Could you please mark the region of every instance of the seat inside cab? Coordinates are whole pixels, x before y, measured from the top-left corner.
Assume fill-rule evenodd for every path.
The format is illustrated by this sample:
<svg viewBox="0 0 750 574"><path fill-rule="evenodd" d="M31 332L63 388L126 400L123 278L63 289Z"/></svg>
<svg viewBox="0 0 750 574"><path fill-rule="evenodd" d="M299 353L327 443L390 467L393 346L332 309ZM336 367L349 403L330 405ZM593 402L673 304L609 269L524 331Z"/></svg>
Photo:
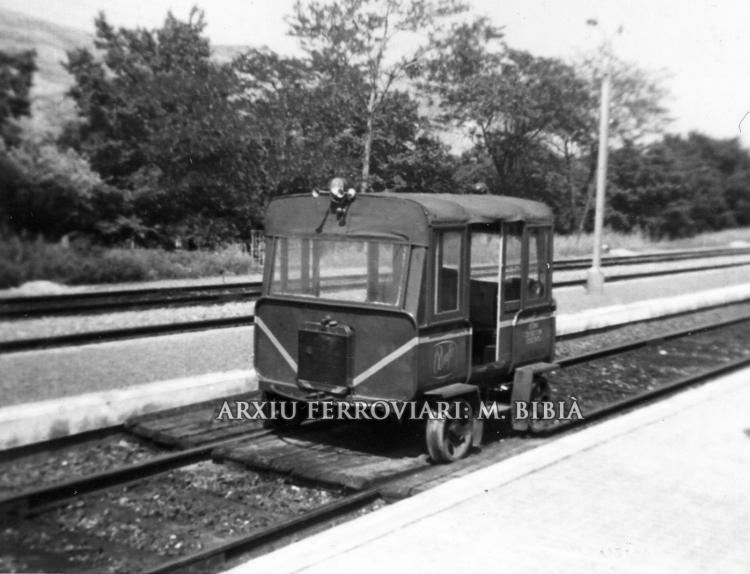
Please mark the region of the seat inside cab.
<svg viewBox="0 0 750 574"><path fill-rule="evenodd" d="M470 246L469 317L474 333L473 360L476 364L493 360L495 339L497 320L508 320L523 307L530 307L550 301L551 277L551 227L525 226L521 223L512 222L494 226L478 225L469 227ZM502 260L502 308L498 317L498 306L499 269ZM524 259L524 242L526 242L526 255Z"/></svg>

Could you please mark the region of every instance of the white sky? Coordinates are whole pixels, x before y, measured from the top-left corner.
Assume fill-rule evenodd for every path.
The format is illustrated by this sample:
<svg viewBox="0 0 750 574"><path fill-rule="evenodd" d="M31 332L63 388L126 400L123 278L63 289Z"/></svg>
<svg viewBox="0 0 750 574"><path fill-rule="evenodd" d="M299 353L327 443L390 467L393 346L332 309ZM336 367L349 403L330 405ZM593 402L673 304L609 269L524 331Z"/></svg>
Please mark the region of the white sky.
<svg viewBox="0 0 750 574"><path fill-rule="evenodd" d="M622 24L625 32L615 40L616 55L650 69L667 69L671 76L665 83L673 95L668 105L675 120L671 130L679 132L697 129L716 137L740 136L745 146L750 148L750 114L746 119L740 134L740 122L750 110L750 0L471 0L475 13L489 15L497 25L504 25L509 45L540 55L569 58L598 46L602 39L601 30L584 25L587 18L598 18L604 30L614 30ZM93 17L100 9L106 13L110 22L116 25L154 27L160 25L168 9L172 9L176 16L186 18L191 6L200 0L73 0L53 2L49 0L0 0L0 6L75 28L93 31ZM283 17L290 13L295 0L202 0L208 24L207 33L213 43L267 45L279 51L291 51L295 44L287 35Z"/></svg>

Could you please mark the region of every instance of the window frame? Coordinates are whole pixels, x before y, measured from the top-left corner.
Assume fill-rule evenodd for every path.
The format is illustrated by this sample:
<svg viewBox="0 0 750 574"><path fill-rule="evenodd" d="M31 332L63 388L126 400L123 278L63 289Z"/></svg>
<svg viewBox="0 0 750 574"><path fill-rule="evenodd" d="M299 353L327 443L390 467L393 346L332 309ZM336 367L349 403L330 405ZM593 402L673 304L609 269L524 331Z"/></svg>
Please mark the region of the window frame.
<svg viewBox="0 0 750 574"><path fill-rule="evenodd" d="M467 298L466 279L468 268L468 254L467 226L438 226L433 228L432 235L432 248L433 252L428 259L429 263L428 275L430 284L428 305L429 311L430 323L439 323L464 319L467 311ZM457 305L456 309L437 311L438 292L438 266L437 266L439 238L443 233L458 232L460 241L459 254L459 263L457 283Z"/></svg>
<svg viewBox="0 0 750 574"><path fill-rule="evenodd" d="M508 239L510 228L514 225L521 225L520 239L521 253L519 264L520 268L519 280L523 286L526 263L526 245L525 241L526 225L522 222L505 222L502 227L503 238L502 236L503 249L502 258L503 267L501 277L501 285L498 287L501 289L502 313L504 315L518 312L523 307L525 290L520 288L518 299L508 300L506 294L505 284L508 270L507 249L509 244Z"/></svg>
<svg viewBox="0 0 750 574"><path fill-rule="evenodd" d="M371 309L403 309L406 301L408 285L411 274L411 255L414 246L406 242L388 241L375 237L352 237L340 235L275 235L267 237L269 243L266 253L272 257L270 265L266 266L265 287L264 291L266 296L278 299L290 299L343 306L364 307ZM398 288L398 295L396 303L385 303L370 301L352 301L320 296L320 241L361 242L365 244L365 250L369 250L369 243L376 243L380 246L386 245L404 249L402 278ZM285 270L279 272L280 278L288 281L289 265L289 241L300 241L301 248L308 241L310 254L308 270L312 293L307 294L273 290L273 286L277 268L277 250L279 250L279 261L283 260L286 266ZM364 278L366 291L369 287L369 251L365 251L366 272Z"/></svg>
<svg viewBox="0 0 750 574"><path fill-rule="evenodd" d="M526 309L530 309L549 306L551 300L552 278L552 270L553 262L552 258L553 236L552 227L548 225L538 224L525 224L523 234L523 260L522 265L523 277L522 282L525 288L522 291L522 308ZM530 242L531 230L541 230L546 232L546 242L545 246L547 267L546 271L542 297L531 299L528 296L528 288L531 270L529 264L529 254L531 247ZM538 253L537 255L537 266L538 264ZM536 269L534 275L536 275Z"/></svg>

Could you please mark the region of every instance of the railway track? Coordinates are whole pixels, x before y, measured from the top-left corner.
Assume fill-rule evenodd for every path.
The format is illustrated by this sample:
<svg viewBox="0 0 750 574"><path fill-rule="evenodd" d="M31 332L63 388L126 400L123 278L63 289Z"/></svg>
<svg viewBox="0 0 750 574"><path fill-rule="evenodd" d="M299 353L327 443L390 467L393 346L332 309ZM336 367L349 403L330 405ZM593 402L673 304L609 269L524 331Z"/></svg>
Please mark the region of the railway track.
<svg viewBox="0 0 750 574"><path fill-rule="evenodd" d="M151 566L146 572L157 573L175 572L187 569L217 570L227 563L258 552L292 536L298 536L331 521L337 520L388 496L400 482L424 482L422 477L429 475L430 479L451 476L462 463L473 464L471 457L453 465L435 466L423 463L397 473L382 475L365 484L357 491L305 513L270 525L201 550ZM83 494L102 490L136 481L202 460L208 460L218 451L234 448L240 442L255 442L268 439L271 433L258 429L247 434L224 440L217 440L157 457L151 460L23 492L0 500L0 509L7 518L19 519L41 513ZM707 381L719 375L750 365L750 354L744 354L660 383L655 388L645 388L608 402L584 409L584 417L548 426L533 434L537 437L552 437L577 427L653 400L658 397L695 384ZM558 363L561 371L589 365L608 359L620 359L632 352L657 349L660 356L666 344L693 343L699 335L721 336L723 330L730 340L738 339L732 329L746 329L750 322L750 314L707 325L672 331L560 359ZM507 446L491 442L485 446L488 464L498 459L494 454ZM181 414L190 417L190 411L182 409ZM159 420L158 415L151 414L149 420ZM316 432L308 426L303 432ZM293 441L285 439L284 443L290 445ZM337 443L336 449L346 449Z"/></svg>
<svg viewBox="0 0 750 574"><path fill-rule="evenodd" d="M144 288L34 296L0 297L0 318L28 318L45 316L99 312L109 312L127 309L142 309L203 304L221 304L231 302L252 300L260 295L261 283L257 281L209 284L163 288ZM679 251L628 256L609 256L603 258L602 265L606 267L733 256L750 255L750 248L722 248ZM590 267L592 261L587 258L572 258L555 261L555 271L580 271ZM632 273L608 278L614 280L630 279L656 275L659 273ZM685 271L703 269L718 269L736 265L731 263L714 266L692 267ZM584 284L582 280L560 282L557 286L568 286Z"/></svg>
<svg viewBox="0 0 750 574"><path fill-rule="evenodd" d="M0 342L0 354L5 353L40 350L48 348L93 344L129 339L217 329L250 326L254 324L254 314L245 314L240 316L128 327L42 337L14 339ZM708 266L696 266L677 269L630 273L607 277L607 282L613 282L671 275L690 272L712 270L750 265L750 261L743 263L725 263ZM586 285L586 279L555 280L552 287L560 288ZM257 284L258 294L261 284ZM246 293L246 297L252 296Z"/></svg>

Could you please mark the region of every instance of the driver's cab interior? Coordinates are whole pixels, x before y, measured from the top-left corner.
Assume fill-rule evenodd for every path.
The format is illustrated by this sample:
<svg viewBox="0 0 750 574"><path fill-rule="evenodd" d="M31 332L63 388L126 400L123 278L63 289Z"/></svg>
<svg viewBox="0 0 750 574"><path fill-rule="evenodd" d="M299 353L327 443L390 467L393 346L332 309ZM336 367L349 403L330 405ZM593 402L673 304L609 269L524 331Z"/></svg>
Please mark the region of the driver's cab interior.
<svg viewBox="0 0 750 574"><path fill-rule="evenodd" d="M461 294L459 276L468 272L468 318L472 328L472 363L475 365L500 361L505 350L497 348L499 339L496 326L509 327L522 314L549 313L553 305L551 294L552 244L552 230L550 226L531 225L520 222L470 225L467 236L455 230L437 231L435 247L435 288L434 311L438 317L441 311L460 310ZM459 254L468 253L468 265L462 269ZM468 242L468 250L461 249L461 241L465 236Z"/></svg>

